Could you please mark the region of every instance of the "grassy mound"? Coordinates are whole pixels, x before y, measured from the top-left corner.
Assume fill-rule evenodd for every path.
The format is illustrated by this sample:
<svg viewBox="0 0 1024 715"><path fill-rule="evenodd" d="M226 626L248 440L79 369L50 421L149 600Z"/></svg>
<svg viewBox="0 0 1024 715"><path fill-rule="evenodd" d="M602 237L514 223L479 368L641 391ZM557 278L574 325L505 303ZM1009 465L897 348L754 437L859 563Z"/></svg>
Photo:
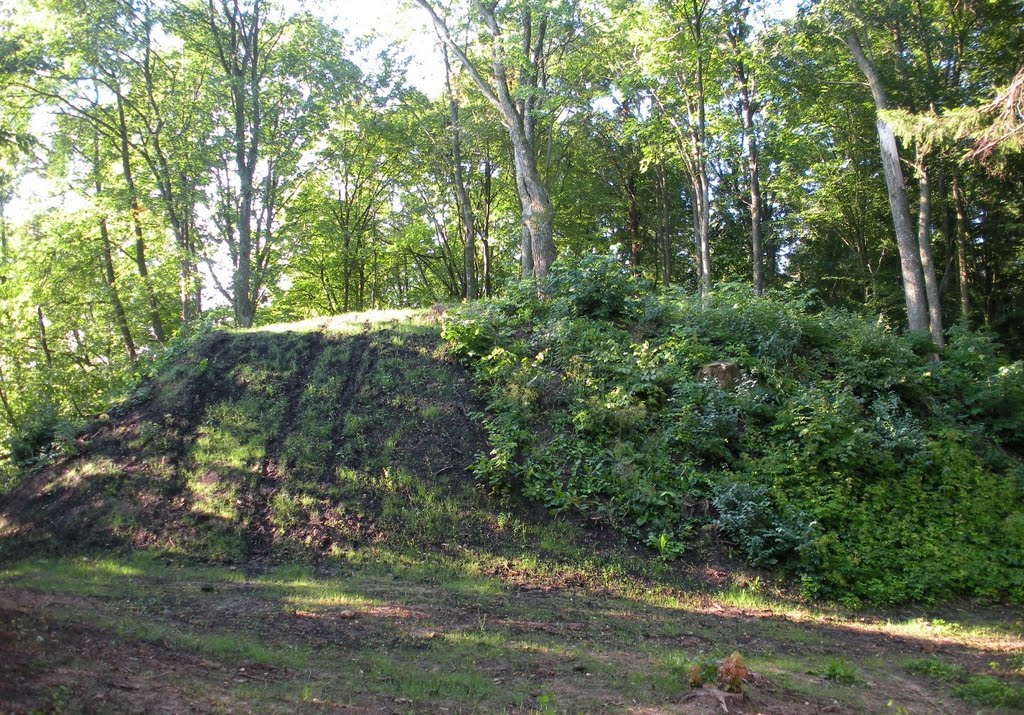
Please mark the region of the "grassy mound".
<svg viewBox="0 0 1024 715"><path fill-rule="evenodd" d="M669 557L685 552L700 531L725 540L753 564L783 568L800 576L805 593L855 604L937 600L960 594L1024 600L1024 469L1018 456L1024 446L1024 364L1001 364L996 346L984 336L954 329L942 361L931 361L932 345L920 336L901 337L885 326L848 313L819 310L805 300L752 298L747 288L723 288L702 307L683 295L653 293L612 258L594 256L555 272L542 302L528 285L502 299L477 303L449 313L443 332L454 352L473 368L488 409L486 424L491 451L475 465L476 476L497 490L518 491L556 511L580 511L611 524ZM740 369L734 385L698 377L703 365L728 360Z"/></svg>
<svg viewBox="0 0 1024 715"><path fill-rule="evenodd" d="M324 556L387 540L390 545L428 546L450 540L477 541L488 539L496 521L465 469L483 445L483 434L466 415L470 389L464 370L450 360L431 320L410 315L380 316L372 324L365 315L240 333L212 332L164 369L127 413L96 423L79 441L76 453L26 478L0 500L0 557L42 551L64 554L82 549L145 548L207 560L231 561Z"/></svg>

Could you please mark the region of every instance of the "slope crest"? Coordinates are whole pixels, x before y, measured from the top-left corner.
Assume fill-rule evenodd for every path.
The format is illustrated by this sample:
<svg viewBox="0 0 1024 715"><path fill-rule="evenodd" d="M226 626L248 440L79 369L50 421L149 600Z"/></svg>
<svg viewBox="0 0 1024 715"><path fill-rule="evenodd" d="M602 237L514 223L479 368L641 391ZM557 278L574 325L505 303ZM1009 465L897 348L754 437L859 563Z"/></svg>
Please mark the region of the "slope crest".
<svg viewBox="0 0 1024 715"><path fill-rule="evenodd" d="M469 384L462 368L448 358L434 324L402 314L303 323L247 332L212 332L164 370L148 385L147 396L121 417L97 421L79 438L77 453L30 476L0 501L0 550L8 555L96 548L145 547L196 558L231 562L322 555L386 540L428 544L457 538L472 539L487 528L482 509L476 520L460 513L480 499L465 469L486 443L480 430L469 418Z"/></svg>

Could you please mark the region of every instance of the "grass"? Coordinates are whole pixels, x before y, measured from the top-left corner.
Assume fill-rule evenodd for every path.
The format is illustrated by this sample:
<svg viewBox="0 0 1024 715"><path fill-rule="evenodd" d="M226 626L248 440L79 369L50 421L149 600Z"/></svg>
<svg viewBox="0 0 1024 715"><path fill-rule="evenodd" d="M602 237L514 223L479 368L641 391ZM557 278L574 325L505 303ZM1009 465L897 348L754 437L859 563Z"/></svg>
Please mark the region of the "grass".
<svg viewBox="0 0 1024 715"><path fill-rule="evenodd" d="M418 709L447 707L495 710L535 706L538 682L557 684L560 702L570 703L573 710L601 709L607 703L665 704L688 693L687 674L694 658L720 658L734 650L745 650L752 669L767 676L784 697L837 701L856 710L871 708L871 690L886 687L886 670L837 652L845 649L835 637L849 624L839 621L825 630L813 625L789 624L816 633L825 656L806 655L804 638L781 635L775 618L748 622L736 613L715 618L685 607L682 598L672 608L623 595L632 589L618 582L619 595L577 588L538 593L520 591L476 564L455 558L378 551L316 567L291 563L251 576L238 569L171 563L155 552L128 558L88 558L33 560L10 565L0 572L0 588L40 594L59 593L78 598L47 610L51 630L85 623L119 643L154 643L186 659L190 653L230 668L260 666L274 669L273 698L306 701L370 703L405 698ZM1015 707L1019 695L1000 678L984 673L961 678L963 671L935 659L908 663L907 670L927 681L954 686L949 696L985 706ZM235 702L252 702L252 681L228 689ZM862 672L871 672L872 686L867 690ZM292 674L304 674L301 683L292 683Z"/></svg>
<svg viewBox="0 0 1024 715"><path fill-rule="evenodd" d="M971 704L986 707L1019 709L1024 708L1024 685L986 674L972 673L961 666L936 657L911 659L903 665L907 671L950 686L953 695ZM1014 656L1008 660L1008 665L1012 672L1020 656Z"/></svg>

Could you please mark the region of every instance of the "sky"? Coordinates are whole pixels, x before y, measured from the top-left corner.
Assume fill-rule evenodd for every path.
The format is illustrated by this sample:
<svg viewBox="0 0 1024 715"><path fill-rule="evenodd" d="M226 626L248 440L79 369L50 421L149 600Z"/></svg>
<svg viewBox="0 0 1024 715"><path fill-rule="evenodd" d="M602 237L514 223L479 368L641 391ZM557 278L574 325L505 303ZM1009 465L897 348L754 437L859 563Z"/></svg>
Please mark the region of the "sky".
<svg viewBox="0 0 1024 715"><path fill-rule="evenodd" d="M374 33L381 35L384 40L400 42L412 59L408 72L408 80L428 96L438 96L443 89L443 71L439 54L436 48L436 36L432 28L428 26L428 18L425 12L402 0L338 0L331 2L306 3L301 0L287 0L285 7L307 8L327 18L339 29L345 30L353 37Z"/></svg>

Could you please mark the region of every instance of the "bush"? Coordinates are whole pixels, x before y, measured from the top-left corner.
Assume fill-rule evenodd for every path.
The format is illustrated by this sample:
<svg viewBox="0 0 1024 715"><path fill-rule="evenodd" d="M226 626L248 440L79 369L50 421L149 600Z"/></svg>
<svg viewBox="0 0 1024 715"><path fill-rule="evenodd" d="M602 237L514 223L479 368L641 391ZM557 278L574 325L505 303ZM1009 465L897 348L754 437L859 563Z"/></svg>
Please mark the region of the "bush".
<svg viewBox="0 0 1024 715"><path fill-rule="evenodd" d="M638 277L620 260L614 256L591 254L584 257L577 262L560 262L555 264L549 277L547 291L563 311L573 317L582 317L613 322L631 321L642 315L644 294L650 290L650 283Z"/></svg>
<svg viewBox="0 0 1024 715"><path fill-rule="evenodd" d="M751 485L735 481L719 488L713 500L713 504L718 515L715 524L738 545L750 563L759 566L772 566L795 557L808 542L814 525L806 515L791 506L786 509L778 508L768 494L767 488L761 485Z"/></svg>
<svg viewBox="0 0 1024 715"><path fill-rule="evenodd" d="M932 600L957 595L1024 598L1024 470L1017 456L1024 433L1024 366L999 363L998 346L984 336L953 330L946 358L934 364L915 336L903 337L877 321L841 311L811 311L806 303L785 298L756 298L743 286L723 286L702 305L674 292L655 294L614 257L588 256L576 263L557 266L542 301L528 283L502 297L448 311L444 333L454 352L471 367L486 405L490 453L479 458L475 473L491 490L517 491L553 510L586 512L627 533L666 559L684 552L691 535L712 521L752 564L782 568L799 576L809 596L837 598L851 604ZM696 379L701 365L717 360L733 360L742 370L738 385L727 387Z"/></svg>
<svg viewBox="0 0 1024 715"><path fill-rule="evenodd" d="M10 439L10 460L17 468L25 468L46 460L63 449L72 438L74 431L73 427L60 416L56 408L49 404L44 404L33 412L23 417L17 428L13 430Z"/></svg>

